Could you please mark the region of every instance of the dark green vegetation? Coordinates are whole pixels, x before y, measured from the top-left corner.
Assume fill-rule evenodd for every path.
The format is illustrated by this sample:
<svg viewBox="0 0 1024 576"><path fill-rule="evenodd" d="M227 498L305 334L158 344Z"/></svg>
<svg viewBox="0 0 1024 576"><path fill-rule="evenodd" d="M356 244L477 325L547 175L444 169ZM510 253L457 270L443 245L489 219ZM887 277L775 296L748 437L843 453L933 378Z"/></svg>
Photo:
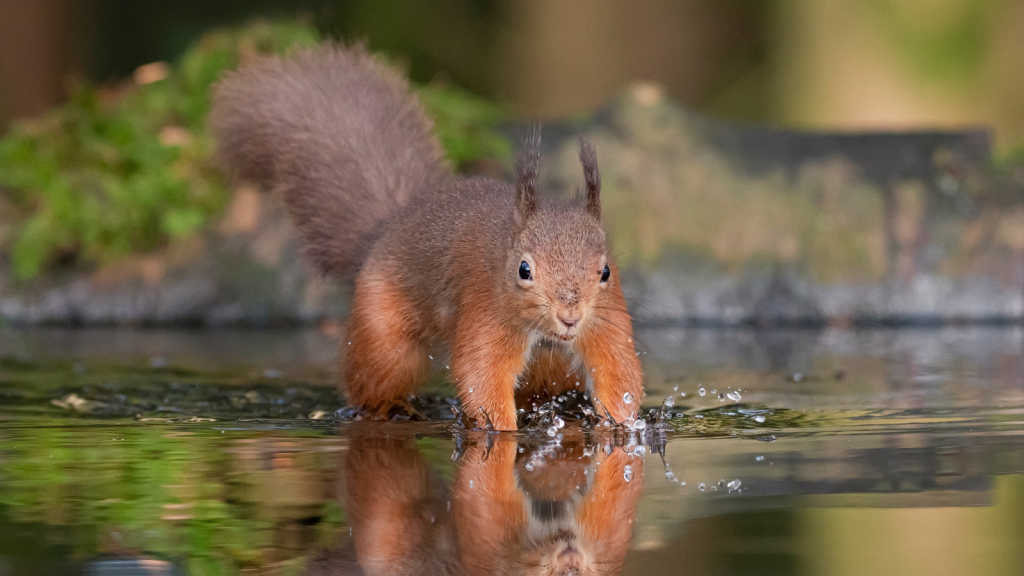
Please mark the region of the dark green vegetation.
<svg viewBox="0 0 1024 576"><path fill-rule="evenodd" d="M214 145L206 127L211 87L222 73L259 54L283 54L296 48L312 46L323 40L314 27L294 22L256 22L246 27L209 33L172 65L156 64L141 67L131 79L111 88L82 83L74 88L69 102L37 120L21 123L0 141L0 201L14 216L10 238L0 237L0 249L7 245L15 277L28 280L48 266L74 264L104 264L131 252L144 252L202 230L226 206L232 192L213 159ZM427 84L416 88L436 123L438 134L456 167L481 158L507 158L510 146L493 129L504 118L501 108L458 88L443 84Z"/></svg>

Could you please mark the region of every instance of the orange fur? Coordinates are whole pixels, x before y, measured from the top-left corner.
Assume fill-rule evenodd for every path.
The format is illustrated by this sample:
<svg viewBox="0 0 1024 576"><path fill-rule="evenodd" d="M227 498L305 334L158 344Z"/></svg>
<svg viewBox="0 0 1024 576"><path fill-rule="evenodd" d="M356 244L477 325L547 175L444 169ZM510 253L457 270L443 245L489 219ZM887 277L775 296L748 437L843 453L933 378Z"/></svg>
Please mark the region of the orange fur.
<svg viewBox="0 0 1024 576"><path fill-rule="evenodd" d="M586 378L582 371L562 349L555 347L538 347L534 352L515 394L517 407L529 410L535 405L540 406L555 397L573 391L581 393L586 392Z"/></svg>
<svg viewBox="0 0 1024 576"><path fill-rule="evenodd" d="M389 408L403 403L408 395L413 393L422 381L428 368L427 351L416 331L415 311L399 287L390 282L387 274L364 270L357 281L342 348L343 370L348 386L349 399L354 404L365 408L378 416L385 416Z"/></svg>
<svg viewBox="0 0 1024 576"><path fill-rule="evenodd" d="M582 335L579 345L579 352L593 383L593 396L599 413L604 407L616 422L623 423L636 418L644 395L641 366L634 346L631 320L626 308L616 270L612 277L616 279L608 289L611 294L611 304L597 311L601 318L601 323ZM624 398L628 394L632 400L627 403Z"/></svg>
<svg viewBox="0 0 1024 576"><path fill-rule="evenodd" d="M463 308L453 339L452 350L453 377L466 413L483 425L488 417L497 430L516 430L516 410L514 391L517 377L523 369L527 342L525 337L506 329L484 308L474 308L470 305Z"/></svg>

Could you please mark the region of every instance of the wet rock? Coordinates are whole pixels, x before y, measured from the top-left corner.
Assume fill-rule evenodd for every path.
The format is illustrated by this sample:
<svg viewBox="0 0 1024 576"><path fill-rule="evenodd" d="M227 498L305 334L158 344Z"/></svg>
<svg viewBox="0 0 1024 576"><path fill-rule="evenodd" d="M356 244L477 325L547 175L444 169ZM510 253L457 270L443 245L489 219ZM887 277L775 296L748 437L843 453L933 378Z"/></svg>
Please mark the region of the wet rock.
<svg viewBox="0 0 1024 576"><path fill-rule="evenodd" d="M0 273L0 318L16 324L149 325L281 325L310 323L343 312L345 300L337 287L313 274L302 264L295 235L282 207L274 197L243 187L238 190L223 220L203 235L150 255L130 257L91 273L66 273L42 278L26 284L15 284L8 274Z"/></svg>
<svg viewBox="0 0 1024 576"><path fill-rule="evenodd" d="M605 225L622 271L625 290L638 321L651 323L789 325L795 326L1014 321L1024 318L1024 210L1019 185L1011 189L996 183L988 170L990 141L986 131L843 134L801 132L720 122L695 115L662 98L651 98L647 86L631 91L582 127L595 141L601 163ZM547 185L567 193L577 189L582 179L568 125L549 131Z"/></svg>

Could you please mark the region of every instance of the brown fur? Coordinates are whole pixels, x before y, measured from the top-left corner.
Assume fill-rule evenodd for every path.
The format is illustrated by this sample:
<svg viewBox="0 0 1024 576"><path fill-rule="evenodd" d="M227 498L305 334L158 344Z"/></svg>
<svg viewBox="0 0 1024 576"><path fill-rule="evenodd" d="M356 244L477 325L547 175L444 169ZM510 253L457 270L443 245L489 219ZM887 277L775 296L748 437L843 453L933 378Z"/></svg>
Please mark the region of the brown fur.
<svg viewBox="0 0 1024 576"><path fill-rule="evenodd" d="M518 158L516 185L488 179L455 177L448 172L426 116L402 79L357 48L329 46L285 59L267 58L226 77L216 89L212 119L222 157L239 175L279 191L294 218L309 257L322 272L346 278L356 276L347 333L342 344L344 371L351 403L383 416L425 380L427 347L438 341L451 350L452 375L465 411L482 424L485 413L498 430L516 429L516 386L542 392L554 368L573 368L572 380L592 389L598 413L622 422L635 419L643 393L641 368L634 351L631 322L600 223L600 181L594 149L587 141L580 142L586 192L569 204L545 204L538 197L539 134L529 140ZM529 364L537 342L557 342L565 358L536 369ZM528 283L517 278L521 261L529 261L534 276ZM612 273L607 283L600 280L606 262ZM635 399L629 404L622 399L627 391ZM555 387L567 390L568 378Z"/></svg>

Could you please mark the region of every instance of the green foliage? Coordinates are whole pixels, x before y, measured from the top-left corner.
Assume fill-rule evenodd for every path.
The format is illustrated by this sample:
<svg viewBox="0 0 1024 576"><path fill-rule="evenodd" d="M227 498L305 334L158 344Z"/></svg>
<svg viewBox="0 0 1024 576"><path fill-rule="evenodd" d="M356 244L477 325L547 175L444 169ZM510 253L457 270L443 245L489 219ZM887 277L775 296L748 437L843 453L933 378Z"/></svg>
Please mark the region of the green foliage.
<svg viewBox="0 0 1024 576"><path fill-rule="evenodd" d="M0 143L0 181L12 203L27 215L16 229L11 256L16 277L30 278L55 256L67 252L89 261L104 263L130 252L154 249L168 238L190 234L224 206L229 194L211 159L214 144L205 129L210 89L223 70L237 66L242 56L254 53L280 53L296 45L310 45L317 41L316 33L301 25L260 23L239 31L216 32L207 36L172 69L154 65L137 73L135 81L111 90L83 84L73 90L69 102L38 121L19 124Z"/></svg>
<svg viewBox="0 0 1024 576"><path fill-rule="evenodd" d="M443 84L427 84L417 89L418 96L429 114L434 118L436 131L453 165L460 167L471 161L482 158L494 158L507 161L511 156L511 148L508 141L494 130L494 126L506 118L506 113L502 107L454 86Z"/></svg>
<svg viewBox="0 0 1024 576"><path fill-rule="evenodd" d="M315 45L322 39L314 27L294 22L256 22L244 28L208 33L172 67L156 64L140 68L133 80L111 89L82 83L74 89L68 102L40 119L18 124L0 142L0 189L18 214L9 251L15 277L26 280L60 259L103 265L128 253L151 250L201 229L226 206L231 191L212 159L214 144L205 124L210 102L210 87L224 71L234 68L244 59L261 54L281 54L298 47ZM492 128L504 116L497 106L450 86L426 85L419 92L436 123L438 134L456 167L479 157L508 157L508 145Z"/></svg>
<svg viewBox="0 0 1024 576"><path fill-rule="evenodd" d="M928 10L934 13L931 19L923 19L913 10L907 10L903 3L892 0L868 0L860 5L872 19L877 30L895 49L910 71L923 79L955 85L975 82L980 71L984 70L983 63L993 31L991 23L995 14L1004 6L1006 0L978 0L928 6Z"/></svg>

